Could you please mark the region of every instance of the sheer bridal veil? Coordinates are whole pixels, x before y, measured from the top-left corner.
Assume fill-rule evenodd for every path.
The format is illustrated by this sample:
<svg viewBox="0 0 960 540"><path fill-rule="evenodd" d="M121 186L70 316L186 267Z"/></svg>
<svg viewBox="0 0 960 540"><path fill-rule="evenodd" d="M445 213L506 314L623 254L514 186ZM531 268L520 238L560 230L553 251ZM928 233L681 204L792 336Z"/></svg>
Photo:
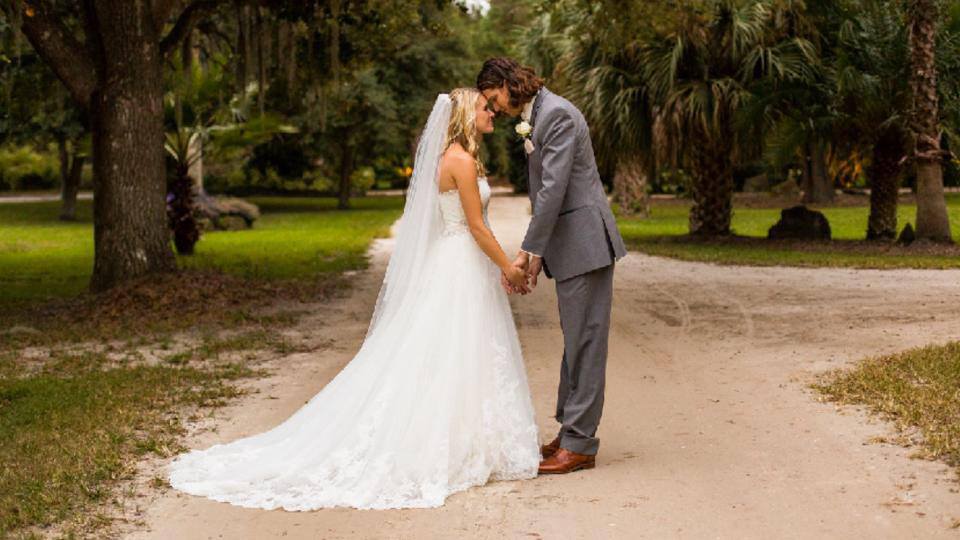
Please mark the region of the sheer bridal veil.
<svg viewBox="0 0 960 540"><path fill-rule="evenodd" d="M403 213L397 230L395 246L388 265L366 336L365 341L376 335L378 329L389 326L392 320L403 320L403 316L417 300L418 296L429 285L430 271L426 266L428 253L441 233L442 225L439 207L438 171L440 159L445 149L446 136L451 114L452 106L449 94L439 94L420 137L414 161L414 169L410 179Z"/></svg>

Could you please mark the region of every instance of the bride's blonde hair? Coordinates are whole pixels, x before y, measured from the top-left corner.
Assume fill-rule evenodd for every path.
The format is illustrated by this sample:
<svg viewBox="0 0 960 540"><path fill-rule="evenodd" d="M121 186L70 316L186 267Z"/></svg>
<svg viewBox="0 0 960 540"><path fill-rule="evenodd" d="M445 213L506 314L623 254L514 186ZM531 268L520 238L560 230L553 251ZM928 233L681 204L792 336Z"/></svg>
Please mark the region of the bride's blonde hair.
<svg viewBox="0 0 960 540"><path fill-rule="evenodd" d="M444 151L454 143L459 143L475 160L478 175L484 177L486 170L479 156L480 140L480 135L476 127L476 105L482 94L476 88L462 87L450 90L449 95L452 105L452 109L447 134L447 140Z"/></svg>

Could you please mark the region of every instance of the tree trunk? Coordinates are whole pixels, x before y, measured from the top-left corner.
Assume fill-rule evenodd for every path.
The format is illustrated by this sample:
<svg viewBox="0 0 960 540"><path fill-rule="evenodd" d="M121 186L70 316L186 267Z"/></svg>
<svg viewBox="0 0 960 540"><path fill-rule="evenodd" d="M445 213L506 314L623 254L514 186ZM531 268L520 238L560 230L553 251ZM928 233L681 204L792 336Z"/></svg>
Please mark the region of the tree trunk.
<svg viewBox="0 0 960 540"><path fill-rule="evenodd" d="M329 50L331 71L334 88L339 90L340 74L340 24L339 20L340 14L340 0L330 0L331 20L331 28Z"/></svg>
<svg viewBox="0 0 960 540"><path fill-rule="evenodd" d="M73 219L74 215L73 209L67 212L67 185L69 180L70 168L70 159L66 136L61 133L56 136L57 143L61 184L61 197L62 205L60 219L69 221ZM75 202L70 206L75 206Z"/></svg>
<svg viewBox="0 0 960 540"><path fill-rule="evenodd" d="M288 100L293 104L296 88L297 56L297 36L296 29L292 23L287 23L289 30L289 50L286 59L286 71Z"/></svg>
<svg viewBox="0 0 960 540"><path fill-rule="evenodd" d="M206 197L206 194L203 181L203 150L202 139L199 132L195 132L190 135L188 143L188 150L187 155L190 161L188 172L193 184L193 192L199 197Z"/></svg>
<svg viewBox="0 0 960 540"><path fill-rule="evenodd" d="M62 205L60 219L66 221L72 221L76 220L76 206L77 196L82 178L82 172L85 159L77 150L75 147L72 153L72 158L69 172L67 175L63 184L62 195Z"/></svg>
<svg viewBox="0 0 960 540"><path fill-rule="evenodd" d="M341 150L338 209L350 209L350 199L352 188L352 183L351 178L353 170L354 150L353 146L348 141L348 137L345 137Z"/></svg>
<svg viewBox="0 0 960 540"><path fill-rule="evenodd" d="M263 21L259 6L255 6L254 25L254 31L256 39L257 84L257 88L258 108L261 119L265 115L266 85L266 65L265 42L264 35L265 31Z"/></svg>
<svg viewBox="0 0 960 540"><path fill-rule="evenodd" d="M725 144L716 142L704 143L693 150L694 179L692 187L693 205L690 211L689 224L690 235L713 236L729 235L732 216L732 202L734 189L733 166L731 159L731 149ZM709 142L709 136L702 136L700 140Z"/></svg>
<svg viewBox="0 0 960 540"><path fill-rule="evenodd" d="M272 24L275 39L271 49L272 53L270 63L271 64L270 77L270 81L279 80L285 76L285 65L284 54L287 54L290 30L289 25L286 21L279 20Z"/></svg>
<svg viewBox="0 0 960 540"><path fill-rule="evenodd" d="M901 135L894 130L889 129L882 133L873 148L872 161L866 172L870 186L870 210L866 235L867 240L890 240L897 237L897 215L898 193L902 168L901 161L904 155L903 141Z"/></svg>
<svg viewBox="0 0 960 540"><path fill-rule="evenodd" d="M212 3L192 4L181 13L171 31L161 40L163 23L180 2L152 2L121 0L97 0L77 3L76 7L84 35L81 41L47 2L22 3L29 15L20 26L38 54L64 84L89 120L89 130L92 136L94 180L94 262L90 290L97 292L151 273L173 271L176 267L166 220L163 109L162 105L164 56L177 45L183 31L189 29ZM83 162L75 157L74 165L78 178Z"/></svg>
<svg viewBox="0 0 960 540"><path fill-rule="evenodd" d="M183 39L180 47L180 51L183 73L185 77L190 77L192 72L192 67L194 59L194 48L192 32L187 32Z"/></svg>
<svg viewBox="0 0 960 540"><path fill-rule="evenodd" d="M827 173L824 143L820 141L809 141L805 146L803 176L803 197L802 202L808 204L827 204L833 202L835 194L833 180Z"/></svg>
<svg viewBox="0 0 960 540"><path fill-rule="evenodd" d="M242 97L246 96L248 46L247 46L246 17L246 9L243 0L235 0L234 4L236 9L237 25L237 44L235 57L236 65L235 75L236 79L237 93Z"/></svg>
<svg viewBox="0 0 960 540"><path fill-rule="evenodd" d="M614 187L614 199L623 213L630 215L649 216L649 197L647 193L648 177L642 159L638 156L631 156L617 162L613 181Z"/></svg>
<svg viewBox="0 0 960 540"><path fill-rule="evenodd" d="M937 13L937 0L910 0L909 5L909 36L911 61L910 82L912 96L911 125L915 142L914 155L917 166L917 192L916 237L941 242L952 242L950 226L943 189L942 152L940 146L940 136L935 57Z"/></svg>
<svg viewBox="0 0 960 540"><path fill-rule="evenodd" d="M91 287L92 291L102 291L126 280L157 271L173 271L176 265L167 228L165 204L165 167L163 151L162 80L162 62L156 30L149 10L131 10L126 0L104 0L97 3L97 22L102 67L98 72L98 88L91 101L91 116L93 125L94 207L94 234L95 244L94 265Z"/></svg>

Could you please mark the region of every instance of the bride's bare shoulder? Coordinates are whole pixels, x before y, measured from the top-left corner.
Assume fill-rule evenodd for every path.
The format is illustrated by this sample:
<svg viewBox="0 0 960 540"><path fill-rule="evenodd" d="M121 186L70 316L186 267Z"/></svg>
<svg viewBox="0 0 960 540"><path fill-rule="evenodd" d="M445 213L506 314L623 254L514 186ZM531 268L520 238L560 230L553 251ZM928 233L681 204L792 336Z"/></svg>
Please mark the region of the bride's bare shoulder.
<svg viewBox="0 0 960 540"><path fill-rule="evenodd" d="M454 143L447 148L442 157L441 162L441 170L448 174L447 175L462 178L470 175L470 171L476 171L476 165L475 158L458 143Z"/></svg>
<svg viewBox="0 0 960 540"><path fill-rule="evenodd" d="M442 163L450 164L463 165L461 164L473 165L476 159L458 143L453 143L447 148L442 157Z"/></svg>

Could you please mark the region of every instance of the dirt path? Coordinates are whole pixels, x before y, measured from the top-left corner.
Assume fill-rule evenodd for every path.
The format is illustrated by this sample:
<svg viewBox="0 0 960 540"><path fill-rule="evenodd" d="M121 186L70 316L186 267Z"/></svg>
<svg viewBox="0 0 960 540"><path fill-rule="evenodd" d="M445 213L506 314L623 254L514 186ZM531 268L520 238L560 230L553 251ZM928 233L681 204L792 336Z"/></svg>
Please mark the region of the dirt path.
<svg viewBox="0 0 960 540"><path fill-rule="evenodd" d="M597 469L521 482L496 482L452 496L441 509L368 512L340 509L303 513L243 509L171 491L139 499L145 525L130 533L128 538L591 538L959 538L960 530L950 527L960 516L960 488L944 464L909 459L910 450L886 444L866 444L873 437L891 434L890 428L851 408L838 412L805 387L815 373L872 355L960 337L960 271L867 271L863 270L723 267L632 254L617 265L606 399ZM377 242L372 270L359 274L355 292L309 317L291 331L327 348L284 358L276 376L251 383L262 390L219 412L211 423L218 431L200 431L187 442L195 448L259 432L279 423L325 385L353 355L363 337L391 244L389 240ZM553 281L544 281L533 295L513 299L543 440L551 439L557 427L551 418L562 349ZM517 248L530 211L525 198L497 197L491 204L491 225L512 254Z"/></svg>

